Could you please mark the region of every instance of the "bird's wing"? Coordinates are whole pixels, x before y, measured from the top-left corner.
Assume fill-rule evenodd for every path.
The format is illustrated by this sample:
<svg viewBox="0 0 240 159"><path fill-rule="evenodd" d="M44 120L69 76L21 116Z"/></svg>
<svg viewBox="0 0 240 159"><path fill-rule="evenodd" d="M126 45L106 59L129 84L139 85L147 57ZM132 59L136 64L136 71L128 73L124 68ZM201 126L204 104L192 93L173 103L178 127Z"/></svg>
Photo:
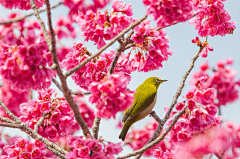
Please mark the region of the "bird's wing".
<svg viewBox="0 0 240 159"><path fill-rule="evenodd" d="M155 96L157 92L156 87L155 87L151 85L142 85L138 87L136 91L138 92L134 94L135 99L138 99L134 101L133 105L124 112L124 116L123 117L122 122L127 122L125 121L131 119L139 114L151 104L154 100Z"/></svg>

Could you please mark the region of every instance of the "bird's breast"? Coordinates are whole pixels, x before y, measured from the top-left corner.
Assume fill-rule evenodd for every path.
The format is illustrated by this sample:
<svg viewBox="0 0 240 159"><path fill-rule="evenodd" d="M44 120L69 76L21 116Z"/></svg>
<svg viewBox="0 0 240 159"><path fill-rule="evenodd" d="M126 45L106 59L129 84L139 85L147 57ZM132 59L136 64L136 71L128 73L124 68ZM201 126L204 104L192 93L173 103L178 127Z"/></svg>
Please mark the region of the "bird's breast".
<svg viewBox="0 0 240 159"><path fill-rule="evenodd" d="M144 118L152 112L152 110L154 107L156 103L157 96L157 92L152 103L144 110L139 114L139 119L137 120L140 120Z"/></svg>

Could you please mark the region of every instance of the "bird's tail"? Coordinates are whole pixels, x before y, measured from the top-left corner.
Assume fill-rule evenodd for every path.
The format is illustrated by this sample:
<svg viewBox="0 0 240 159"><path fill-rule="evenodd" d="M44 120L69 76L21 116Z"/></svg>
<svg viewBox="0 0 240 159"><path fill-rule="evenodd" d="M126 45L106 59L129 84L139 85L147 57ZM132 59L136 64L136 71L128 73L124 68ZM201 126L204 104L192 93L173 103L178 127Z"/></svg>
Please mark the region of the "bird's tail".
<svg viewBox="0 0 240 159"><path fill-rule="evenodd" d="M122 130L119 136L119 139L123 139L121 140L124 141L127 133L129 129L132 124L126 123L125 122Z"/></svg>

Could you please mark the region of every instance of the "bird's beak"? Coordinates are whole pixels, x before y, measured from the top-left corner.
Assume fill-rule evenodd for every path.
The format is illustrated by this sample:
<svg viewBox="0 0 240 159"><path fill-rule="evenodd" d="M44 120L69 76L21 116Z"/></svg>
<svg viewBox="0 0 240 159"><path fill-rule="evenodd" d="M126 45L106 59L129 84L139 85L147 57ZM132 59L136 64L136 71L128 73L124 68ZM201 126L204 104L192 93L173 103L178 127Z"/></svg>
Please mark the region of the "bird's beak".
<svg viewBox="0 0 240 159"><path fill-rule="evenodd" d="M161 82L165 82L169 80L161 80Z"/></svg>

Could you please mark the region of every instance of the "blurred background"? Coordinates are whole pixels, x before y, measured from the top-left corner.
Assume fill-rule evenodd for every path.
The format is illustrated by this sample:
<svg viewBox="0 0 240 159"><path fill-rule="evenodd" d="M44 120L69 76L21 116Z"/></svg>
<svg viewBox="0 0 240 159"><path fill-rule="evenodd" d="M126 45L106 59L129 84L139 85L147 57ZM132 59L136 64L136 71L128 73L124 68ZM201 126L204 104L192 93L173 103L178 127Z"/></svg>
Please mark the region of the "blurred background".
<svg viewBox="0 0 240 159"><path fill-rule="evenodd" d="M197 46L190 41L198 35L198 34L194 26L190 26L189 21L177 24L164 29L169 37L170 37L169 42L170 49L174 51L173 55L169 57L168 61L163 63L163 67L158 70L146 73L142 72L136 72L132 73L132 78L129 87L131 90L135 90L143 81L149 77L156 76L169 81L161 85L158 91L158 96L156 105L154 109L159 116L163 118L164 111L163 107L170 105L177 89L180 84L182 77L190 66L191 58L195 55L198 50ZM229 0L224 2L225 8L230 14L233 21L237 22L236 27L237 27L233 34L228 34L224 37L218 36L208 38L209 45L213 47L215 50L209 53L207 58L198 57L194 68L187 80L184 88L182 92L183 97L190 88L190 83L189 81L193 72L199 71L200 64L208 60L210 67L214 68L217 61L221 59L225 60L228 56L234 58L234 63L232 67L240 73L240 33L239 29L240 17L239 19L240 11L240 0ZM104 139L116 143L121 141L118 138L121 129L117 128L117 124L123 115L119 112L115 119L103 120L101 122L99 134ZM240 123L240 100L239 100L225 106L221 109L223 120L231 121L235 123ZM93 53L97 52L97 46L92 42L84 42L84 39L81 35L80 27L75 23L75 27L79 29L75 40L67 39L62 41L65 46L72 46L73 42L82 41L89 51ZM133 8L133 18L140 18L146 14L146 8L140 0L121 0L127 3L131 3ZM52 10L52 14L53 22L61 15L66 18L69 10L66 6L60 6ZM153 119L147 116L145 119L138 122L131 127L134 129L141 129ZM11 136L20 135L26 137L26 134L14 129L4 128L3 132L10 134ZM5 17L12 11L7 9L6 9L0 5L0 19ZM79 89L69 77L68 80L70 89L75 90ZM124 151L120 154L123 155L133 151L130 147L124 145ZM13 12L19 12L24 15L33 11L23 11L14 9ZM119 43L115 43L107 50L116 49ZM46 11L40 14L43 20L46 22ZM52 85L60 97L62 95L59 89ZM54 0L50 0L52 5L59 1ZM111 11L111 2L106 8ZM151 25L152 27L156 26L152 19ZM34 91L34 98L38 94ZM240 77L239 73L237 76L237 81ZM199 39L203 41L204 37ZM81 135L80 131L77 135ZM178 99L181 101L182 97ZM34 16L29 18L35 18ZM88 100L86 96L86 100ZM94 105L92 105L93 109Z"/></svg>

